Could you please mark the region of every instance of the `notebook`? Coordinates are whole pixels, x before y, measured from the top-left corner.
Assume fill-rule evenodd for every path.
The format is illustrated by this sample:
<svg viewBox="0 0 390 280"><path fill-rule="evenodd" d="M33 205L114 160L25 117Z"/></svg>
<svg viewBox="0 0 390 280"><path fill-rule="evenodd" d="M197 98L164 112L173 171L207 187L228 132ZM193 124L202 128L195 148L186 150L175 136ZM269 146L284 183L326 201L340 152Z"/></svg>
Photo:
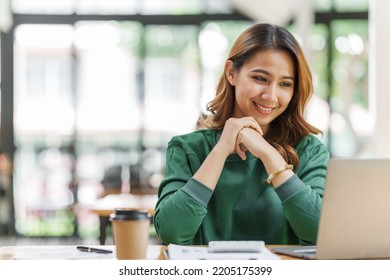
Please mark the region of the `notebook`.
<svg viewBox="0 0 390 280"><path fill-rule="evenodd" d="M328 167L327 176L316 246L305 246L272 248L273 251L302 258L313 259L371 259L390 258L390 159L330 159Z"/></svg>

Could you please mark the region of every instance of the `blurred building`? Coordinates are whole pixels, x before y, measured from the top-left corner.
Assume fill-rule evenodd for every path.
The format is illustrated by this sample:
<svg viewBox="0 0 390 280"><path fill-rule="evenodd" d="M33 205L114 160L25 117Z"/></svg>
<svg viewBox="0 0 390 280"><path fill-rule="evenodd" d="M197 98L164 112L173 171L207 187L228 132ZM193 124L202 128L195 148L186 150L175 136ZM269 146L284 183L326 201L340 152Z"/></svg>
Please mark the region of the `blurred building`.
<svg viewBox="0 0 390 280"><path fill-rule="evenodd" d="M14 172L5 172L6 184L0 184L0 226L3 234L17 234L23 236L97 236L97 217L86 211L75 211L75 205L92 201L105 193L104 174L115 167L129 167L130 191L140 193L155 193L164 168L164 153L167 142L173 135L190 132L196 128L198 117L205 113L205 106L213 97L216 83L229 48L239 33L254 22L271 22L286 26L301 42L310 60L315 80L315 95L306 114L309 121L323 130L322 140L328 147L333 157L366 157L374 154L371 139L375 123L369 109L368 78L368 62L369 26L368 0L300 0L299 6L296 1L160 0L113 0L109 1L73 0L50 1L40 0L0 0L1 52L1 114L0 145Z"/></svg>

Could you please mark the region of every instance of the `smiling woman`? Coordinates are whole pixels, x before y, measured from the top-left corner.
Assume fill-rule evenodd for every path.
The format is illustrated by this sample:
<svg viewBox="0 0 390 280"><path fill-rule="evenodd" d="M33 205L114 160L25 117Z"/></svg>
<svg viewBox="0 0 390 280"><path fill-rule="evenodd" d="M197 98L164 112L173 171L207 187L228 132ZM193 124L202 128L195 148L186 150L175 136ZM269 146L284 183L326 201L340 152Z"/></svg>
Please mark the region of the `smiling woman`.
<svg viewBox="0 0 390 280"><path fill-rule="evenodd" d="M226 72L227 78L230 84L235 87L236 97L233 116L237 118L252 115L260 125L264 134L268 129L269 123L285 111L293 95L295 74L293 61L288 52L269 49L269 50L260 51L252 56L238 71L234 66L234 62L229 59L226 63Z"/></svg>
<svg viewBox="0 0 390 280"><path fill-rule="evenodd" d="M329 154L326 148L314 135L321 132L310 124L303 117L305 107L312 94L312 84L311 73L301 48L291 33L282 27L266 24L256 24L244 31L234 43L226 61L224 71L217 86L215 98L208 105L209 115L202 121L206 129L174 137L168 145L165 177L159 186L159 198L154 217L156 230L163 243L190 244L206 244L214 240L262 240L269 244L280 244L315 243L322 201L322 197Z"/></svg>

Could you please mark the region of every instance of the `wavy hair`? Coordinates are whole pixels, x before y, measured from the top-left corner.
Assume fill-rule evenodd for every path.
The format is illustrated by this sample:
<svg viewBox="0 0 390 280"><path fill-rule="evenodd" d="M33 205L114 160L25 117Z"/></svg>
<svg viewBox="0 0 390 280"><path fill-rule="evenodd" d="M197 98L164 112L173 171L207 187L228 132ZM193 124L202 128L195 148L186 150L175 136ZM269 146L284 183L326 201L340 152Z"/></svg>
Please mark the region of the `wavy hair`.
<svg viewBox="0 0 390 280"><path fill-rule="evenodd" d="M296 76L293 95L291 100L286 110L271 123L269 129L264 137L283 157L288 163L292 163L296 167L300 161L294 148L303 137L309 134L319 134L321 131L307 122L304 117L304 110L313 93L312 75L309 67L300 45L292 34L286 29L279 26L267 24L256 24L243 31L233 45L227 59L233 61L233 66L238 72L246 61L259 51L270 49L283 50L288 52L293 59ZM205 126L212 129L221 129L229 118L233 116L235 100L235 87L230 84L224 72L220 76L217 86L215 98L207 104L207 109L211 114L202 119L201 123Z"/></svg>

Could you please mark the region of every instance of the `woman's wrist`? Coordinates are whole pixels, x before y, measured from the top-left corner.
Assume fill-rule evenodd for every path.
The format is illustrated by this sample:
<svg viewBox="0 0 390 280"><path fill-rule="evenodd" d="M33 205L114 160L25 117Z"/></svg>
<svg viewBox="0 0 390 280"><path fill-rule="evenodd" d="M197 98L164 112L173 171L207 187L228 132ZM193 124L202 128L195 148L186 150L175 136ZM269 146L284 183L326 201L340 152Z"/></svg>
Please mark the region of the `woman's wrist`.
<svg viewBox="0 0 390 280"><path fill-rule="evenodd" d="M266 141L263 142L266 142L262 144L261 147L262 147L261 150L258 150L256 155L255 156L261 160L263 162L268 162L278 158L282 158L279 152L271 145ZM284 159L281 163L282 165L283 163Z"/></svg>
<svg viewBox="0 0 390 280"><path fill-rule="evenodd" d="M276 189L277 188L285 182L295 174L291 169L289 169L284 171L277 176L273 178L272 182L272 186Z"/></svg>
<svg viewBox="0 0 390 280"><path fill-rule="evenodd" d="M267 179L267 183L272 185L272 183L273 179L279 175L283 172L288 170L292 170L293 169L293 165L291 164L285 164L283 165L277 169L276 169L271 173L269 175Z"/></svg>
<svg viewBox="0 0 390 280"><path fill-rule="evenodd" d="M212 154L217 157L223 158L225 160L231 153L227 147L223 147L225 146L219 142L218 142L211 151L210 154Z"/></svg>

